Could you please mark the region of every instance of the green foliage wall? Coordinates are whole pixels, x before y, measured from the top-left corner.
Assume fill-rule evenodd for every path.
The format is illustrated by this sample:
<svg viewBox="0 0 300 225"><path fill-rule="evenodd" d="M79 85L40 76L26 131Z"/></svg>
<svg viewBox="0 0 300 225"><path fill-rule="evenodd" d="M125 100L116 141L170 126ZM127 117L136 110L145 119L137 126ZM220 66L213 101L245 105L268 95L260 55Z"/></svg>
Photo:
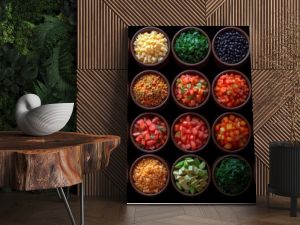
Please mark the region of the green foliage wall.
<svg viewBox="0 0 300 225"><path fill-rule="evenodd" d="M41 97L42 104L62 102L75 102L76 92L76 0L5 0L0 2L0 130L14 130L16 127L14 116L15 104L18 98L26 93L34 93ZM73 115L65 130L75 130L75 112Z"/></svg>

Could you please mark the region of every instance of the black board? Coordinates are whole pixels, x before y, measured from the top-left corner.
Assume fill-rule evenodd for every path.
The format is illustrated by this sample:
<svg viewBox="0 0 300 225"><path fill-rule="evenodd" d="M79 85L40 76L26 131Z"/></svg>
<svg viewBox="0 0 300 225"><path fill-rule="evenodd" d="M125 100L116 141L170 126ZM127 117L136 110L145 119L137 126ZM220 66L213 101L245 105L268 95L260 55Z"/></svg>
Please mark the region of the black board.
<svg viewBox="0 0 300 225"><path fill-rule="evenodd" d="M218 191L212 181L206 191L199 195L191 197L182 195L177 192L170 181L167 188L160 194L156 196L144 196L134 191L128 179L127 194L127 203L154 203L158 204L163 203L193 203L197 204L226 203L238 203L242 204L247 203L251 204L256 203L255 171L254 168L255 164L254 147L253 132L252 133L250 141L246 148L237 154L245 158L251 165L253 173L252 183L246 192L238 196L230 197L223 194ZM152 111L147 111L140 108L132 101L128 90L128 130L133 120L140 114L146 112L155 112L160 114L168 121L170 128L174 120L181 114L190 111L178 107L171 97L163 108ZM191 111L203 115L208 121L211 127L217 117L223 113L229 111L222 109L216 105L211 95L208 101L204 106L197 110ZM185 154L175 146L170 138L166 146L160 151L154 154L160 156L168 162L170 170L175 161L181 156ZM227 154L218 149L210 138L209 144L202 150L196 154L204 158L212 170L213 163L220 157ZM170 54L170 60L165 66L159 69L153 68L165 75L171 85L175 76L184 70L177 65L171 53ZM198 70L206 75L211 84L215 76L225 70L216 64L212 53L207 64L204 68ZM127 149L128 171L135 159L142 155L146 154L135 147L131 141L128 133ZM136 63L129 50L128 53L128 89L133 78L140 72L144 70ZM249 122L253 131L252 98L251 98L245 106L238 110L232 111L242 114ZM178 26L158 26L169 36L170 42L177 31L184 27ZM198 26L207 33L211 41L216 33L224 27L218 26ZM251 82L251 62L250 55L244 65L236 69L245 74ZM129 41L139 29L144 28L141 26L129 26L128 32ZM249 26L238 26L243 30L249 35ZM228 69L234 69L229 67Z"/></svg>

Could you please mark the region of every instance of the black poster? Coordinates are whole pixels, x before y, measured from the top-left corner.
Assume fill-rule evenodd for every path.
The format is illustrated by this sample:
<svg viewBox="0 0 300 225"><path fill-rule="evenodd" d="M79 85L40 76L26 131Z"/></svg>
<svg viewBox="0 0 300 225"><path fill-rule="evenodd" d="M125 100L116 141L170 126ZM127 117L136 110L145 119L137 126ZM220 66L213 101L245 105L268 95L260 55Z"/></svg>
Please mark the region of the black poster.
<svg viewBox="0 0 300 225"><path fill-rule="evenodd" d="M190 27L169 26L165 27L151 27L129 26L128 31L129 42L128 57L128 158L128 176L127 203L193 203L197 204L214 203L256 203L254 160L253 121L251 87L251 72L249 27L218 27L214 26Z"/></svg>

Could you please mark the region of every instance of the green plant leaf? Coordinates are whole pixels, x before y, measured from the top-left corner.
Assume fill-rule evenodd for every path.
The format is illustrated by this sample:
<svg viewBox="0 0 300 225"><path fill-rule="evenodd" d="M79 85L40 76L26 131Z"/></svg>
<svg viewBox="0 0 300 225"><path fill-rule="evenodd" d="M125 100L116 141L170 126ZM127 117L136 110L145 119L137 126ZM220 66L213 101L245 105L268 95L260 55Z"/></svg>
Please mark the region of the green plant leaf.
<svg viewBox="0 0 300 225"><path fill-rule="evenodd" d="M29 79L33 80L33 79L37 78L38 72L38 68L32 65L29 65L23 69L21 73L21 76L25 79Z"/></svg>

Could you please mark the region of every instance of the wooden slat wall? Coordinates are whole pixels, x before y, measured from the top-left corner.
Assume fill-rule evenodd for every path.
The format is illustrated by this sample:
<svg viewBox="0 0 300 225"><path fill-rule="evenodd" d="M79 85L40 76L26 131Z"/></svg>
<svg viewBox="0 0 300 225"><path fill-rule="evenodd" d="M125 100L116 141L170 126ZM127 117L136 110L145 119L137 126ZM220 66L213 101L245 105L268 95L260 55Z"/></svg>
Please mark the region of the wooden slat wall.
<svg viewBox="0 0 300 225"><path fill-rule="evenodd" d="M298 78L294 71L294 65L280 63L284 56L279 54L274 64L264 59L273 51L284 51L281 46L286 40L280 35L283 31L286 35L294 36L281 24L294 22L300 25L300 5L299 0L187 0L151 0L126 0L78 0L78 97L77 126L79 132L101 134L111 133L121 135L122 139L122 146L113 154L109 168L101 174L93 174L86 177L85 182L87 195L104 197L124 200L126 191L126 163L127 91L127 26L132 25L250 25L250 32L252 57L254 129L256 160L257 195L265 195L268 182L268 143L272 141L289 139L292 128L292 118L296 115L291 113L287 100L281 96L293 91L293 84ZM299 109L300 105L295 97L296 108ZM296 127L300 127L300 125L296 120ZM296 133L300 138L300 129ZM281 86L280 83L287 83Z"/></svg>

